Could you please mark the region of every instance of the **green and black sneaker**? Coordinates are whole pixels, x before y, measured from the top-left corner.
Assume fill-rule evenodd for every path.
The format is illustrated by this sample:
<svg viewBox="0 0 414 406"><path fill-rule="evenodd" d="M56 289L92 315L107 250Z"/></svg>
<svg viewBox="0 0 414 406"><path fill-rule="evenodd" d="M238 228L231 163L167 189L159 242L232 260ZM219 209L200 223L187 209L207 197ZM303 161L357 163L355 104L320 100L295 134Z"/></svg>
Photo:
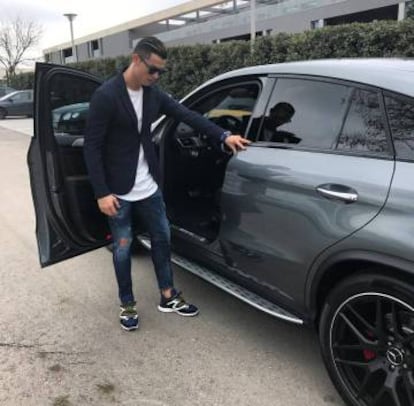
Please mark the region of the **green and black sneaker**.
<svg viewBox="0 0 414 406"><path fill-rule="evenodd" d="M195 316L199 313L199 309L195 305L187 303L181 294L181 292L178 292L173 288L171 297L167 299L161 295L161 300L159 305L158 310L165 313L176 313L182 316Z"/></svg>
<svg viewBox="0 0 414 406"><path fill-rule="evenodd" d="M138 316L136 308L136 303L135 301L133 302L129 302L121 305L120 308L120 317L119 315L121 327L125 330L130 331L134 330L138 328L139 322Z"/></svg>

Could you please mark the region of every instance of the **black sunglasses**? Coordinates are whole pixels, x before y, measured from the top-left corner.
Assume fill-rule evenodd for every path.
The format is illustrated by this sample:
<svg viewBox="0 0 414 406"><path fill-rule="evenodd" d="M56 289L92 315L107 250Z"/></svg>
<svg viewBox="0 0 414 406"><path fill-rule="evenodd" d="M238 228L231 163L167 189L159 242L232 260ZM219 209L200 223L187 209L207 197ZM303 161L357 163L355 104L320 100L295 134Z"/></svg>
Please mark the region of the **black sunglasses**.
<svg viewBox="0 0 414 406"><path fill-rule="evenodd" d="M143 57L139 55L142 62L144 63L148 70L149 75L153 75L157 73L161 76L163 74L167 72L167 69L163 68L159 68L155 66L148 64L144 57Z"/></svg>

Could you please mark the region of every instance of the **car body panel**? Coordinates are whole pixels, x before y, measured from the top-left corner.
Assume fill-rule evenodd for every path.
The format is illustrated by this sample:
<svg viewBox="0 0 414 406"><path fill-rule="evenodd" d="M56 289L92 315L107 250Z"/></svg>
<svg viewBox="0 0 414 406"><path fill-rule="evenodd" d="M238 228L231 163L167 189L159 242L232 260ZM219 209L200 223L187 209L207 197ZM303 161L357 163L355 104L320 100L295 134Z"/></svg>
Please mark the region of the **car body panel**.
<svg viewBox="0 0 414 406"><path fill-rule="evenodd" d="M363 227L378 214L386 200L393 173L394 164L392 160L378 160L369 158L262 147L258 144L230 161L222 192L223 219L220 231L220 240L225 246L234 266L244 271L259 284L273 290L277 287L275 294L285 293L283 299L303 304L303 290L308 270L319 253ZM333 184L357 191L358 201L351 203L328 199L317 192L317 187L325 184Z"/></svg>

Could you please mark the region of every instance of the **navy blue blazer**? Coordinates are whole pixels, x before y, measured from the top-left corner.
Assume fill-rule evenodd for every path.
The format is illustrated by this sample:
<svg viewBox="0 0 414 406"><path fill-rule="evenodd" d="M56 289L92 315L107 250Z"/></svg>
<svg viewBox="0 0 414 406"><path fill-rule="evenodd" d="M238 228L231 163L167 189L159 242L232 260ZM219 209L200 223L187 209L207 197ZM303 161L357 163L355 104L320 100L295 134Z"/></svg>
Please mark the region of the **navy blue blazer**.
<svg viewBox="0 0 414 406"><path fill-rule="evenodd" d="M127 194L132 188L135 181L140 145L142 144L151 175L158 184L160 180L159 165L154 143L151 138L151 124L163 114L184 122L200 132L213 138L219 144L224 130L199 114L190 110L179 103L155 86L143 87L143 115L141 132L138 131L137 117L129 96L122 72L102 84L95 92L90 102L84 145L84 156L90 180L94 190L95 197L99 198L111 194Z"/></svg>

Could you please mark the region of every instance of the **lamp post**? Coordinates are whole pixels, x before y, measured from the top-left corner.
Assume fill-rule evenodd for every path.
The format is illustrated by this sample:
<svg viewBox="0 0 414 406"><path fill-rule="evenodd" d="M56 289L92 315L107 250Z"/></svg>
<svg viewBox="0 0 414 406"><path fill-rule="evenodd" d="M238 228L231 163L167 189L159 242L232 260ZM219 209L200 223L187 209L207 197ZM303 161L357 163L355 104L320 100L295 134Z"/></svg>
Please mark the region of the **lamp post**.
<svg viewBox="0 0 414 406"><path fill-rule="evenodd" d="M254 45L256 34L256 0L250 0L250 8L251 16L250 14L251 30L250 37L251 53L253 54L254 49Z"/></svg>
<svg viewBox="0 0 414 406"><path fill-rule="evenodd" d="M71 41L72 51L72 55L74 58L76 63L77 61L78 63L78 59L75 45L74 40L73 25L73 21L77 15L78 14L72 13L67 13L63 15L68 18L70 25Z"/></svg>

